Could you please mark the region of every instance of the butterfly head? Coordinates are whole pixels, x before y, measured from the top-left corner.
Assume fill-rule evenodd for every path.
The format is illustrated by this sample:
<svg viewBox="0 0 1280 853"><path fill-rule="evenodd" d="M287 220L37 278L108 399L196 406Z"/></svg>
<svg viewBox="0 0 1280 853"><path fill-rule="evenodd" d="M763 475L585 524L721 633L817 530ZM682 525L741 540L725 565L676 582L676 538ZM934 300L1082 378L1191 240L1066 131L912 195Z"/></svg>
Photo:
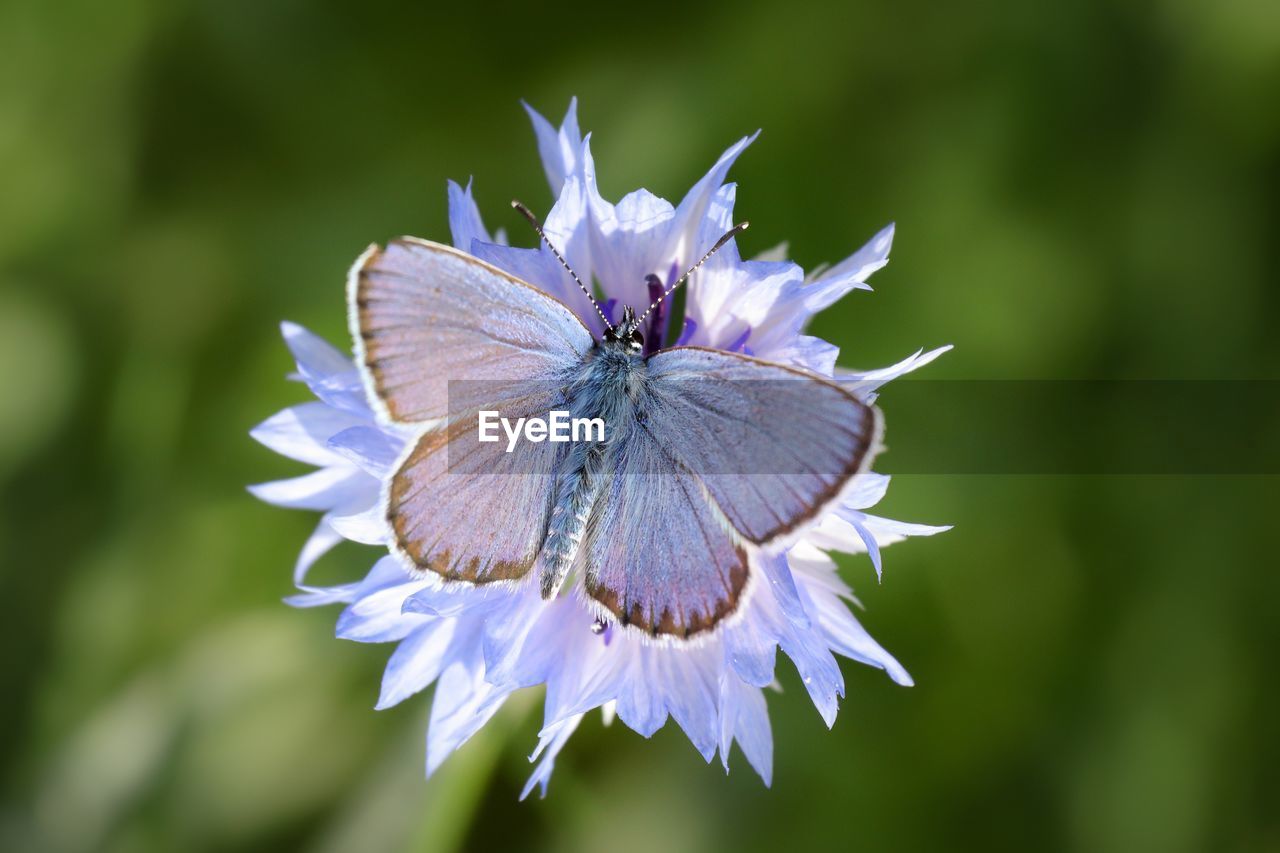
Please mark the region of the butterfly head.
<svg viewBox="0 0 1280 853"><path fill-rule="evenodd" d="M644 338L640 330L640 323L631 307L624 305L622 319L619 323L608 328L605 332L603 338L606 343L622 349L632 354L638 354L643 351L644 343Z"/></svg>

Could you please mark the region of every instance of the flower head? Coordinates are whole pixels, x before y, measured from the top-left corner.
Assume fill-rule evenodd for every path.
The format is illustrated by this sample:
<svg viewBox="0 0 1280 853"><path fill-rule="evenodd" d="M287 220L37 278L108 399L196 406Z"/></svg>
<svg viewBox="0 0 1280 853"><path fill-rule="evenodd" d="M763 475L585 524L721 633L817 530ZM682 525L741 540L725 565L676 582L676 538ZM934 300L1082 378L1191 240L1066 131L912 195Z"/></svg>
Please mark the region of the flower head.
<svg viewBox="0 0 1280 853"><path fill-rule="evenodd" d="M884 669L897 684L911 685L909 674L862 627L848 607L853 594L838 576L830 551L867 552L879 576L881 547L905 538L947 529L887 520L867 512L885 493L889 477L870 472L858 476L841 500L785 552L753 561L756 584L735 618L690 642L655 642L601 621L581 597L568 593L544 601L535 583L475 586L410 572L390 553L378 559L364 580L328 587L308 584L307 573L316 560L343 539L385 547L389 542L380 496L408 437L376 417L360 372L347 355L294 324L282 327L301 379L319 399L283 410L254 429L253 437L281 454L318 467L307 475L251 488L263 501L324 513L295 565L296 607L344 603L336 631L341 639L396 643L384 674L378 709L396 704L435 683L425 760L428 774L484 725L515 690L545 684L544 725L533 758L539 762L523 794L547 785L556 757L585 714L599 707L646 737L673 718L708 762L718 753L726 769L734 741L767 784L771 779L772 741L763 690L774 682L777 648L791 658L822 718L830 727L845 689L835 654ZM580 135L573 103L559 129L529 108L555 204L545 221L546 235L584 280L598 282L608 322L617 323L623 306L647 305L731 225L736 185L724 182L732 164L755 136L735 143L676 206L641 189L613 204L599 194L589 139ZM892 367L864 373L836 370L837 347L803 332L811 316L865 283L886 262L894 231L890 225L847 259L808 279L794 262L741 259L730 242L703 267L687 292L683 316L674 317L667 302L646 319L645 339L653 343L677 328L680 342L748 354L830 376L869 403L883 384L932 360L947 348L915 354ZM515 248L489 235L469 189L449 182L449 217L454 245L540 288L570 306L597 336L605 325L548 248Z"/></svg>

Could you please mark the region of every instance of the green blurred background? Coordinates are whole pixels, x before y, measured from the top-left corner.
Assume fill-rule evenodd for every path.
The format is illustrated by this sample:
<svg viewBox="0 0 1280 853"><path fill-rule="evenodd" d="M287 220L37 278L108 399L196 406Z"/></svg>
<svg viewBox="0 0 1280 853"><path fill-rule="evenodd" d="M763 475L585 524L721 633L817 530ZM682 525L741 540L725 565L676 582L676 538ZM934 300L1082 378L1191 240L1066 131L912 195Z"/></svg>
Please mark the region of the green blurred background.
<svg viewBox="0 0 1280 853"><path fill-rule="evenodd" d="M730 142L760 126L765 132L735 168L746 254L787 239L802 265L840 259L891 219L899 224L892 265L816 322L816 332L842 345L845 366L883 366L922 346L958 345L927 371L930 378L1279 378L1280 9L1274 1L855 3L829 8L747 0L724 6L528 4L509 10L374 0L341 8L302 2L11 0L0 6L0 583L3 593L0 848L7 850L740 850L863 849L1280 850L1275 477L900 476L882 508L891 517L957 525L952 533L890 548L880 586L864 557L843 562L871 630L916 676L913 690L846 661L847 701L828 733L787 664L769 702L777 745L774 789L766 791L737 752L731 777L704 764L672 724L648 743L622 726L587 722L559 761L548 800L516 803L537 726L533 695L507 709L428 783L421 779L427 695L387 712L372 712L387 648L334 641L334 610L296 612L283 605L295 556L315 519L253 502L243 485L303 471L248 440L251 425L306 394L283 379L290 366L276 323L292 318L345 345L342 284L349 263L369 242L404 233L447 238L444 180L472 175L487 221L532 244L506 200L518 196L544 211L550 201L520 97L556 120L576 93L607 198L641 186L676 200ZM351 578L371 563L372 550L348 546L321 563L319 578ZM895 423L892 387L883 398L894 444L914 441Z"/></svg>

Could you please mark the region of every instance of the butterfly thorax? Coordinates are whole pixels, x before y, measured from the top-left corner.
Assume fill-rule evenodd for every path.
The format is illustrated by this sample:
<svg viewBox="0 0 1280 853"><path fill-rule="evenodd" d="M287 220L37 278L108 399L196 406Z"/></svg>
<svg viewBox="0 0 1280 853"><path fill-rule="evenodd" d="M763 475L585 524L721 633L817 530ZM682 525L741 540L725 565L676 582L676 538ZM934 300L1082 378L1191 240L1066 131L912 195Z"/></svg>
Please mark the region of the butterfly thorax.
<svg viewBox="0 0 1280 853"><path fill-rule="evenodd" d="M624 334L607 333L587 354L568 387L568 402L571 415L576 418L600 418L606 427L604 441L570 443L555 491L555 500L538 561L542 596L549 598L561 587L592 524L593 509L611 470L615 468L613 456L632 430L638 428L648 372L638 331L623 329Z"/></svg>

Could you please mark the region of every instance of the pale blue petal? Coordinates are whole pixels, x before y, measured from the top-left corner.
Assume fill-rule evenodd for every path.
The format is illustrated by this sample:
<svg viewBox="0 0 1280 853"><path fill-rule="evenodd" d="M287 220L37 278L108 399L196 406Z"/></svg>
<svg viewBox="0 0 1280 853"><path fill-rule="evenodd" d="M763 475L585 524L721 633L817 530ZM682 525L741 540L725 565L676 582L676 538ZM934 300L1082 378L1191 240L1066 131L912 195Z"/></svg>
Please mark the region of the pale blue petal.
<svg viewBox="0 0 1280 853"><path fill-rule="evenodd" d="M423 575L423 585L404 600L403 607L404 612L449 617L464 615L475 617L485 616L508 603L510 594L508 590L498 586L474 585L463 582L447 582L435 575Z"/></svg>
<svg viewBox="0 0 1280 853"><path fill-rule="evenodd" d="M836 564L826 552L814 546L812 542L805 540L793 547L787 554L788 561L798 586L803 585L812 593L815 589L828 592L838 597L853 600L852 591L839 577Z"/></svg>
<svg viewBox="0 0 1280 853"><path fill-rule="evenodd" d="M843 602L834 596L820 593L813 596L818 613L820 625L835 652L860 662L884 670L897 684L910 687L914 682L901 664L871 637Z"/></svg>
<svg viewBox="0 0 1280 853"><path fill-rule="evenodd" d="M867 549L849 519L854 518L860 519L862 515L859 511L838 505L820 520L817 526L810 528L806 533L805 542L825 551L835 551L852 554L863 553ZM879 545L891 544L881 540Z"/></svg>
<svg viewBox="0 0 1280 853"><path fill-rule="evenodd" d="M519 279L540 289L563 302L566 296L561 279L562 268L551 254L539 248L522 248L493 243L473 242L472 252L476 257L493 265Z"/></svg>
<svg viewBox="0 0 1280 853"><path fill-rule="evenodd" d="M779 641L781 648L792 660L811 698L828 727L833 726L838 708L838 699L844 694L844 683L838 665L820 631L815 628L802 628L786 623ZM801 598L808 598L806 591L800 587ZM817 610L815 606L807 609Z"/></svg>
<svg viewBox="0 0 1280 853"><path fill-rule="evenodd" d="M875 538L871 532L859 521L852 521L853 526L866 547L876 573L878 579L882 579L882 566L880 550Z"/></svg>
<svg viewBox="0 0 1280 853"><path fill-rule="evenodd" d="M402 612L402 606L405 599L424 586L427 581L411 579L402 568L397 576L387 580L386 585L362 591L362 596L346 608L337 620L336 633L337 638L361 642L385 642L402 640L413 630L421 626L429 617L420 614Z"/></svg>
<svg viewBox="0 0 1280 853"><path fill-rule="evenodd" d="M349 412L345 412L319 402L309 402L288 408L268 418L250 431L250 436L273 451L292 459L314 465L324 466L344 463L342 456L326 445L328 439L339 432L362 423L363 419Z"/></svg>
<svg viewBox="0 0 1280 853"><path fill-rule="evenodd" d="M930 536L953 529L951 525L931 525L903 522L870 515L864 515L863 525L876 536L878 541L883 537L893 536L901 538L916 536Z"/></svg>
<svg viewBox="0 0 1280 853"><path fill-rule="evenodd" d="M951 344L926 352L920 350L898 363L882 369L866 371L852 371L844 370L838 371L835 377L842 385L868 402L873 402L876 398L878 389L890 381L926 365L944 353L952 349Z"/></svg>
<svg viewBox="0 0 1280 853"><path fill-rule="evenodd" d="M293 577L294 584L300 589L311 591L304 586L306 575L313 564L321 557L342 541L342 536L329 525L327 518L321 520L301 550L295 565Z"/></svg>
<svg viewBox="0 0 1280 853"><path fill-rule="evenodd" d="M717 188L713 193L705 211L698 225L698 244L710 247L736 224L733 217L733 212L736 202L737 183L728 182ZM739 263L740 256L735 243L731 242L723 247L715 257L722 263Z"/></svg>
<svg viewBox="0 0 1280 853"><path fill-rule="evenodd" d="M548 239L585 285L590 288L593 278L593 269L590 232L591 228L584 177L579 171L567 175L558 197L543 221L544 231ZM540 240L539 250L550 260L548 267L555 270L556 290L567 295L561 300L581 315L595 315L590 302L569 273Z"/></svg>
<svg viewBox="0 0 1280 853"><path fill-rule="evenodd" d="M483 664L477 659L451 663L444 670L437 681L427 733L426 776L431 776L444 760L465 742L487 722L500 707L508 694L500 691L483 679Z"/></svg>
<svg viewBox="0 0 1280 853"><path fill-rule="evenodd" d="M469 179L465 190L451 179L448 183L448 214L453 244L458 249L470 253L474 241L492 242L488 232L484 225L478 208L472 195L472 183Z"/></svg>
<svg viewBox="0 0 1280 853"><path fill-rule="evenodd" d="M395 556L387 555L377 560L360 584L360 595L368 595L378 591L403 584L411 580L425 580L412 575Z"/></svg>
<svg viewBox="0 0 1280 853"><path fill-rule="evenodd" d="M483 643L486 677L493 684L511 688L530 686L540 682L541 668L520 669L521 656L527 639L548 605L531 585L507 596L507 600L497 607L485 618Z"/></svg>
<svg viewBox="0 0 1280 853"><path fill-rule="evenodd" d="M543 620L539 643L532 644L532 648L543 648L542 674L547 686L543 727L548 727L570 716L585 712L616 697L628 670L628 656L619 638L610 644L606 635L590 633L592 615L571 598Z"/></svg>
<svg viewBox="0 0 1280 853"><path fill-rule="evenodd" d="M344 430L330 437L326 445L346 460L350 461L374 477L383 478L390 474L403 449L403 444L401 439L371 425L357 425Z"/></svg>
<svg viewBox="0 0 1280 853"><path fill-rule="evenodd" d="M304 547L295 570L295 583L303 593L284 599L291 606L305 608L337 603L349 604L377 590L403 583L407 575L395 559L389 556L382 558L376 562L364 579L358 582L328 587L319 587L304 585L305 575L312 562L335 545L341 538L329 525L330 515L326 515Z"/></svg>
<svg viewBox="0 0 1280 853"><path fill-rule="evenodd" d="M720 732L719 751L722 764L727 774L729 770L729 757L734 737L734 729L737 715L738 689L746 685L740 680L736 678L730 673L723 673L720 680Z"/></svg>
<svg viewBox="0 0 1280 853"><path fill-rule="evenodd" d="M706 648L690 648L680 652L655 655L655 660L664 675L661 684L670 714L684 731L706 762L711 762L717 749L719 680L716 669L715 650Z"/></svg>
<svg viewBox="0 0 1280 853"><path fill-rule="evenodd" d="M360 489L367 475L353 467L334 466L320 469L298 477L249 486L250 493L265 502L284 507L314 510L327 510L347 503L354 491Z"/></svg>
<svg viewBox="0 0 1280 853"><path fill-rule="evenodd" d="M541 753L542 757L520 794L520 800L526 799L536 785L541 787L540 796L545 797L550 777L554 769L555 759L584 717L581 713L560 722L539 734L539 743L529 761L537 760Z"/></svg>
<svg viewBox="0 0 1280 853"><path fill-rule="evenodd" d="M809 618L804 610L788 565L785 554L768 555L762 554L759 561L775 598L782 612L797 626L804 627L809 626Z"/></svg>
<svg viewBox="0 0 1280 853"><path fill-rule="evenodd" d="M751 260L771 262L782 262L787 260L789 255L790 245L789 241L784 240L779 243L753 256Z"/></svg>
<svg viewBox="0 0 1280 853"><path fill-rule="evenodd" d="M867 472L858 476L852 487L845 490L842 496L842 502L844 506L859 510L872 506L879 502L885 496L891 478L887 475L871 472Z"/></svg>
<svg viewBox="0 0 1280 853"><path fill-rule="evenodd" d="M853 255L827 270L810 282L806 290L805 307L811 315L828 307L853 289L872 289L864 283L870 275L887 264L894 234L895 226L891 223L879 232Z"/></svg>
<svg viewBox="0 0 1280 853"><path fill-rule="evenodd" d="M357 582L329 587L306 587L303 592L285 598L284 602L290 606L302 609L331 605L337 603L348 603L356 598L359 585Z"/></svg>
<svg viewBox="0 0 1280 853"><path fill-rule="evenodd" d="M374 416L359 373L354 368L347 373L336 375L323 379L310 379L303 377L311 391L323 402L338 409L351 412L367 420L372 420Z"/></svg>
<svg viewBox="0 0 1280 853"><path fill-rule="evenodd" d="M883 548L912 536L929 536L949 530L951 526L938 526L901 522L870 515L846 505L835 507L832 513L806 535L809 541L821 548L849 553L861 553L868 550L863 534L869 533L878 547Z"/></svg>
<svg viewBox="0 0 1280 853"><path fill-rule="evenodd" d="M384 511L380 505L376 505L362 512L350 514L332 514L327 518L331 527L345 539L362 544L373 545L386 545L390 538L390 532Z"/></svg>
<svg viewBox="0 0 1280 853"><path fill-rule="evenodd" d="M688 343L726 349L737 344L744 330L749 330L748 346L754 354L776 360L787 358L786 352L794 346L806 317L799 294L803 284L803 271L794 263L753 261L733 262L722 251L703 267L688 291L688 316L698 324L699 330Z"/></svg>
<svg viewBox="0 0 1280 853"><path fill-rule="evenodd" d="M556 128L528 104L522 102L532 122L540 155L552 194L558 196L566 177L574 171L582 142L576 114L577 97L571 99L567 112L560 128Z"/></svg>
<svg viewBox="0 0 1280 853"><path fill-rule="evenodd" d="M368 418L372 415L359 373L352 361L327 342L300 326L286 322L281 327L286 342L294 356L300 377L320 400L330 405Z"/></svg>
<svg viewBox="0 0 1280 853"><path fill-rule="evenodd" d="M656 650L646 647L639 647L632 650L628 665L628 675L619 681L620 690L617 699L617 715L626 725L644 737L650 737L665 724L668 714L661 695L661 676L652 660Z"/></svg>
<svg viewBox="0 0 1280 853"><path fill-rule="evenodd" d="M574 95L570 100L560 127L560 134L565 141L563 144L571 154L576 156L576 152L580 149L583 136L580 130L577 114L577 99ZM573 171L573 165L566 160L566 174Z"/></svg>
<svg viewBox="0 0 1280 853"><path fill-rule="evenodd" d="M314 334L297 325L286 322L282 324L282 331L298 365L298 374L291 377L302 380L321 401L337 408L357 414L369 419L373 417L359 372L349 358Z"/></svg>
<svg viewBox="0 0 1280 853"><path fill-rule="evenodd" d="M308 379L322 380L341 375L352 370L353 366L351 359L326 341L298 324L286 321L281 323L282 335L295 360L299 371Z"/></svg>
<svg viewBox="0 0 1280 853"><path fill-rule="evenodd" d="M686 195L677 207L671 223L671 236L667 239L672 248L672 256L688 265L700 257L720 235L699 240L704 218L712 204L713 200L723 184L729 170L737 158L759 135L759 131L749 137L745 137L725 151L713 167Z"/></svg>
<svg viewBox="0 0 1280 853"><path fill-rule="evenodd" d="M738 717L735 729L735 737L752 768L756 770L766 787L771 786L773 749L771 730L764 693L758 689L746 689L738 704Z"/></svg>
<svg viewBox="0 0 1280 853"><path fill-rule="evenodd" d="M895 223L890 223L878 232L852 255L811 278L811 284L821 285L835 279L850 277L857 281L865 281L871 274L887 265L896 229Z"/></svg>
<svg viewBox="0 0 1280 853"><path fill-rule="evenodd" d="M650 302L645 277L654 273L666 285L673 283L680 271L672 273L675 263L667 237L675 210L670 203L642 189L626 195L616 206L604 200L597 188L594 163L589 143L584 143L582 173L591 225L589 232L594 273L606 295L620 303L638 308Z"/></svg>
<svg viewBox="0 0 1280 853"><path fill-rule="evenodd" d="M808 629L797 631L795 635L782 641L782 648L794 663L808 693L828 728L833 725L838 711L838 700L843 694L843 681L836 662L826 645L811 638Z"/></svg>
<svg viewBox="0 0 1280 853"><path fill-rule="evenodd" d="M831 376L835 368L840 348L817 337L805 335L797 335L785 346L753 349L753 353L759 357L782 363L801 367L825 376Z"/></svg>
<svg viewBox="0 0 1280 853"><path fill-rule="evenodd" d="M382 589L398 587L410 576L399 563L396 557L388 555L375 562L367 574L358 583L329 588L329 592L335 594L342 592L346 593L346 597L333 599L335 601L352 602L378 592ZM316 588L316 597L325 592L325 588Z"/></svg>
<svg viewBox="0 0 1280 853"><path fill-rule="evenodd" d="M547 699L544 710L544 727L552 725L570 716L586 712L616 700L626 677L627 667L619 665L618 655L614 654L600 666L598 659L570 672L567 668L549 670L547 676ZM565 654L565 660L572 660L572 656Z"/></svg>
<svg viewBox="0 0 1280 853"><path fill-rule="evenodd" d="M775 679L776 653L777 643L774 636L749 619L744 619L724 629L724 643L727 662L740 679L748 684L761 687L771 684Z"/></svg>
<svg viewBox="0 0 1280 853"><path fill-rule="evenodd" d="M376 709L381 710L391 707L422 690L438 677L447 659L447 653L457 625L457 620L445 619L429 619L405 638L390 657L383 675L381 690Z"/></svg>
<svg viewBox="0 0 1280 853"><path fill-rule="evenodd" d="M728 772L728 757L732 740L736 740L752 768L757 771L767 788L771 785L773 744L765 699L762 689L752 687L726 674L722 681L721 701L722 715L721 755L723 765Z"/></svg>

